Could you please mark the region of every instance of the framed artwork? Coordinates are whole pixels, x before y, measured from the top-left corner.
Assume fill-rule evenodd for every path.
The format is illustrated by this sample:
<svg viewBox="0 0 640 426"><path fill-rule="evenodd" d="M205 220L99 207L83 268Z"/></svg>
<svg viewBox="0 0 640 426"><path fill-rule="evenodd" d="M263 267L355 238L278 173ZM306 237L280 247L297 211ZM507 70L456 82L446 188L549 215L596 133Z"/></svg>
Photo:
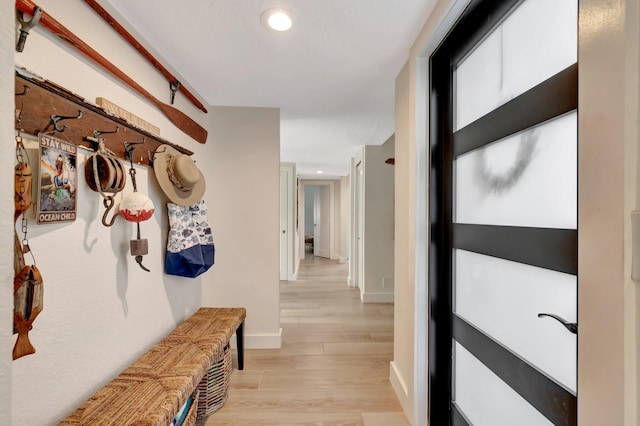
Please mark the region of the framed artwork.
<svg viewBox="0 0 640 426"><path fill-rule="evenodd" d="M36 216L38 224L74 221L76 217L77 193L77 148L75 144L61 140L52 136L40 133L38 137L39 145L39 163L38 208Z"/></svg>

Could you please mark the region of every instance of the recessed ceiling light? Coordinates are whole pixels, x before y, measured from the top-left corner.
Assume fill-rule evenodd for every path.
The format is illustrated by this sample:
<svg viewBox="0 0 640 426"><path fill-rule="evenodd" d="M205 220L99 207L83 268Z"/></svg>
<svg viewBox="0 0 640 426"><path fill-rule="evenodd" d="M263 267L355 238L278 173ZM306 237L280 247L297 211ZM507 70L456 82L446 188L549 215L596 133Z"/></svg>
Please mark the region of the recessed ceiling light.
<svg viewBox="0 0 640 426"><path fill-rule="evenodd" d="M317 174L323 174L323 171L321 170L316 171Z"/></svg>
<svg viewBox="0 0 640 426"><path fill-rule="evenodd" d="M261 20L265 25L274 30L279 31L286 31L291 28L293 23L292 18L292 13L287 10L279 8L272 8L264 11L261 16Z"/></svg>

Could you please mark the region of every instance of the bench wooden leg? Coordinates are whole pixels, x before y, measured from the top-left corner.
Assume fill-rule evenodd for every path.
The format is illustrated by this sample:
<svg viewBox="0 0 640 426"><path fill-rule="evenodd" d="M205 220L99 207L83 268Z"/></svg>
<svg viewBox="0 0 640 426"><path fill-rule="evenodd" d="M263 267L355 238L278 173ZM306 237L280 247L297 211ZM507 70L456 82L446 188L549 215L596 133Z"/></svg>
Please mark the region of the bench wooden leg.
<svg viewBox="0 0 640 426"><path fill-rule="evenodd" d="M244 320L239 326L236 331L237 346L238 366L239 371L244 369Z"/></svg>

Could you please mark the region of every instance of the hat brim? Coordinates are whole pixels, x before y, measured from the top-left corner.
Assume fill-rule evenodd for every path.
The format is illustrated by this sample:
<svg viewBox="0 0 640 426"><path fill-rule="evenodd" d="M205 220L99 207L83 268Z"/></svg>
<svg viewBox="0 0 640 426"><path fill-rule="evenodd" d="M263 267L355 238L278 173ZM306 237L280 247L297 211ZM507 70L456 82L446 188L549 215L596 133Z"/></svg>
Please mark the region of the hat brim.
<svg viewBox="0 0 640 426"><path fill-rule="evenodd" d="M206 188L205 177L198 168L199 178L193 188L189 191L182 191L175 187L169 178L167 171L168 162L171 156L180 155L184 155L170 145L160 145L157 149L154 155L153 166L156 177L160 187L168 199L173 203L178 205L187 206L193 205L201 199L204 194Z"/></svg>

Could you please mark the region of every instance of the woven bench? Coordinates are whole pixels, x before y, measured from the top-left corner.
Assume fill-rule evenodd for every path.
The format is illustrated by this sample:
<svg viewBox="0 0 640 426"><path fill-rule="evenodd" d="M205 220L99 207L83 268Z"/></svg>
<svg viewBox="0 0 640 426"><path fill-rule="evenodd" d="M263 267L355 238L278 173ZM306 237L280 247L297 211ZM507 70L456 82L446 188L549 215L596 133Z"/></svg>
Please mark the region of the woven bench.
<svg viewBox="0 0 640 426"><path fill-rule="evenodd" d="M242 371L244 362L244 322L247 311L243 308L200 308L195 314L181 324L165 338L89 399L71 415L59 424L64 425L114 425L165 426L170 424L182 406L194 392L210 366L228 343L235 331L237 339L238 367ZM193 404L193 418L195 419L195 404Z"/></svg>

